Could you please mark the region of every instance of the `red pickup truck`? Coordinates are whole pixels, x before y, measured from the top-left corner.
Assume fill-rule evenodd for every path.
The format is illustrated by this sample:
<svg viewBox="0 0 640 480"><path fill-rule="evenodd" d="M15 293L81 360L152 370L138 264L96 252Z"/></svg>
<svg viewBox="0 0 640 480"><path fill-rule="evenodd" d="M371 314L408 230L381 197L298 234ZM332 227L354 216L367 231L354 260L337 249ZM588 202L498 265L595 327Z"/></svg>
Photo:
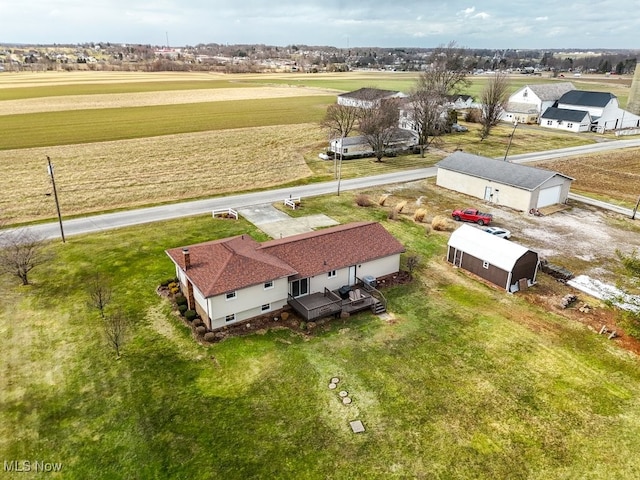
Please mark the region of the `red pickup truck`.
<svg viewBox="0 0 640 480"><path fill-rule="evenodd" d="M467 221L476 223L480 225L489 225L492 219L492 215L487 213L480 212L479 210L472 208L467 208L463 210L457 209L452 212L452 216L454 220L459 221Z"/></svg>

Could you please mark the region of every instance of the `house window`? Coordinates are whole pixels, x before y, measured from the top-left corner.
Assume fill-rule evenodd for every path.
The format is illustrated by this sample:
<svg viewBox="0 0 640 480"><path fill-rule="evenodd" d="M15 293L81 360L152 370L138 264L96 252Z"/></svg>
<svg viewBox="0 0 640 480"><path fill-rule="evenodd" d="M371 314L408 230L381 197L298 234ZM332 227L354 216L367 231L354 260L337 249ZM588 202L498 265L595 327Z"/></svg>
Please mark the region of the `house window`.
<svg viewBox="0 0 640 480"><path fill-rule="evenodd" d="M346 153L344 154L348 153L348 148L344 148L343 151L343 153Z"/></svg>
<svg viewBox="0 0 640 480"><path fill-rule="evenodd" d="M235 320L235 314L230 314L225 317L225 321L228 322L236 321Z"/></svg>
<svg viewBox="0 0 640 480"><path fill-rule="evenodd" d="M237 292L235 291L231 292L227 292L226 295L226 300L231 300L236 298L237 296Z"/></svg>
<svg viewBox="0 0 640 480"><path fill-rule="evenodd" d="M268 304L264 304L261 306L261 310L262 312L266 312L271 310L271 306L268 302Z"/></svg>
<svg viewBox="0 0 640 480"><path fill-rule="evenodd" d="M294 298L300 296L307 295L309 292L308 278L304 278L291 282L291 293Z"/></svg>
<svg viewBox="0 0 640 480"><path fill-rule="evenodd" d="M545 123L549 126L552 126L553 125L553 121L551 120L547 120L547 123Z"/></svg>
<svg viewBox="0 0 640 480"><path fill-rule="evenodd" d="M337 274L336 270L333 270L328 272L328 278L333 278L337 276Z"/></svg>
<svg viewBox="0 0 640 480"><path fill-rule="evenodd" d="M573 123L569 122L568 124L567 122L567 128L573 128Z"/></svg>
<svg viewBox="0 0 640 480"><path fill-rule="evenodd" d="M274 287L273 281L269 281L264 283L264 289L270 289Z"/></svg>
<svg viewBox="0 0 640 480"><path fill-rule="evenodd" d="M483 267L484 269L488 269L489 267L489 262L485 261L483 263Z"/></svg>
<svg viewBox="0 0 640 480"><path fill-rule="evenodd" d="M526 98L528 97L528 92L526 89L523 93L523 97Z"/></svg>

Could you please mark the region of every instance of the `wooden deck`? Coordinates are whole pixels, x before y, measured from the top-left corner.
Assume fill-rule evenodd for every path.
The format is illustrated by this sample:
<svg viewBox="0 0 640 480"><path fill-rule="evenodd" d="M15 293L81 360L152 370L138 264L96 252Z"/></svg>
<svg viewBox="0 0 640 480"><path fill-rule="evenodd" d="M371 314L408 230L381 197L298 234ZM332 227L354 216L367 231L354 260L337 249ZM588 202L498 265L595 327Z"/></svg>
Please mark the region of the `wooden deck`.
<svg viewBox="0 0 640 480"><path fill-rule="evenodd" d="M307 321L311 321L333 315L337 316L343 313L351 314L365 310L372 310L372 307L380 302L369 293L361 290L360 295L362 297L356 300L342 299L336 291L325 290L324 293L317 293L297 298L289 297L289 303L295 311Z"/></svg>

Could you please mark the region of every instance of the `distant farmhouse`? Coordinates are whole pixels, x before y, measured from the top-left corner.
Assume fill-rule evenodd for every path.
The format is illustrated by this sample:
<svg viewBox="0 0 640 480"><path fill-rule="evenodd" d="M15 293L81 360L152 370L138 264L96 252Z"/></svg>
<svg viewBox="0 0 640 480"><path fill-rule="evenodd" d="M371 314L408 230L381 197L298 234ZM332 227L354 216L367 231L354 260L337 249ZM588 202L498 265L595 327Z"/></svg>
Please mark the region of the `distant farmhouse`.
<svg viewBox="0 0 640 480"><path fill-rule="evenodd" d="M575 89L574 85L569 82L554 83L533 85L526 85L515 92L510 96L502 118L505 121L532 124L538 123L541 116L548 108L553 107L558 100L566 93Z"/></svg>
<svg viewBox="0 0 640 480"><path fill-rule="evenodd" d="M571 82L562 82L549 84L527 85L516 91L510 96L502 117L502 121L535 124L539 124L543 127L575 132L596 131L602 133L606 131L640 127L640 116L634 114L619 107L617 96L611 93L577 90Z"/></svg>
<svg viewBox="0 0 640 480"><path fill-rule="evenodd" d="M357 90L338 95L337 100L338 105L362 108L372 108L384 100L395 98L404 98L408 96L402 92L371 88L362 88Z"/></svg>

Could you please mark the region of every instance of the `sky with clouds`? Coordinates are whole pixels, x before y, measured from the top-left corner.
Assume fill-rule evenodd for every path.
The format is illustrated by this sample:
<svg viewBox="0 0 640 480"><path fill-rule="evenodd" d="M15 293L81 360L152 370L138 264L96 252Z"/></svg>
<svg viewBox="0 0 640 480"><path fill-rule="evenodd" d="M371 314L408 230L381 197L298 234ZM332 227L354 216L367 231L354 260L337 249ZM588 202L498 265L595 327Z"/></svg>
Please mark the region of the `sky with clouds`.
<svg viewBox="0 0 640 480"><path fill-rule="evenodd" d="M433 47L455 41L461 46L471 48L527 48L544 49L595 48L640 49L640 0L565 1L561 0L487 0L476 3L440 0L244 0L240 1L194 0L0 0L0 43L40 44L101 42L183 46L203 43L288 45L297 44L350 47Z"/></svg>

